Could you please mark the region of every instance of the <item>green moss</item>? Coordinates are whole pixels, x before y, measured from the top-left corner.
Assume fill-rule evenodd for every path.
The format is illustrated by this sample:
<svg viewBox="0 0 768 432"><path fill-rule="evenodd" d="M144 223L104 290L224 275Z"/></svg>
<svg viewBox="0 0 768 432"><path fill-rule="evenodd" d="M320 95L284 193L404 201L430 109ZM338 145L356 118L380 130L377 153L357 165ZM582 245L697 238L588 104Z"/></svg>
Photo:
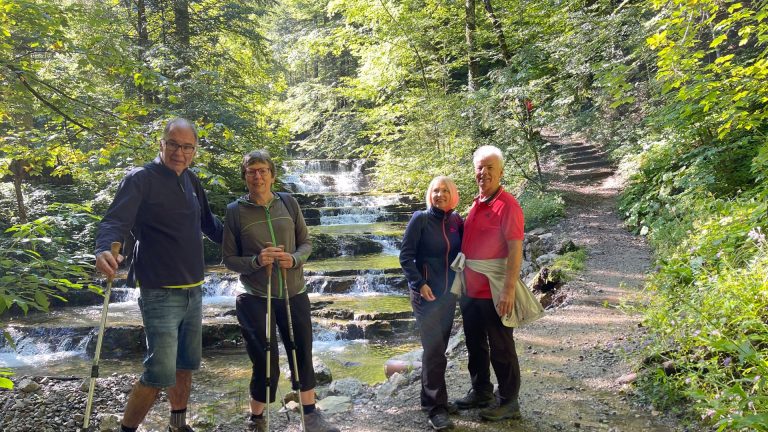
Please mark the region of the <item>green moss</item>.
<svg viewBox="0 0 768 432"><path fill-rule="evenodd" d="M410 299L406 296L388 296L346 296L342 297L336 296L330 296L312 297L312 301L333 301L332 305L327 306L328 309L342 309L351 310L356 313L363 312L372 312L385 313L411 311Z"/></svg>
<svg viewBox="0 0 768 432"><path fill-rule="evenodd" d="M305 270L316 271L356 270L364 270L368 269L375 270L383 270L400 269L399 258L395 255L366 255L351 257L342 257L313 261L311 258L304 266Z"/></svg>
<svg viewBox="0 0 768 432"><path fill-rule="evenodd" d="M349 234L368 234L386 236L393 236L402 237L405 227L405 223L384 222L379 223L367 224L339 225L312 226L308 227L310 233L320 233L332 235Z"/></svg>

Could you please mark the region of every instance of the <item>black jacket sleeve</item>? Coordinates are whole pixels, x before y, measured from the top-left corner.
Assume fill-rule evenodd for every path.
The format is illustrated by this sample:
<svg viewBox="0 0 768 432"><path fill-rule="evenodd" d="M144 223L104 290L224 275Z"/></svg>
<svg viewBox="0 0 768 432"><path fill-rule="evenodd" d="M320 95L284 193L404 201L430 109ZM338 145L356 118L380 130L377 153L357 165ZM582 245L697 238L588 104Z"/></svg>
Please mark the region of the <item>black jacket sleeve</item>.
<svg viewBox="0 0 768 432"><path fill-rule="evenodd" d="M128 174L121 182L119 186L114 199L100 223L97 231L96 240L95 254L110 250L110 246L112 242L123 242L124 238L133 227L135 222L137 213L142 201L144 194L144 183L140 177L145 174L140 171L136 171Z"/></svg>
<svg viewBox="0 0 768 432"><path fill-rule="evenodd" d="M408 224L405 231L399 256L400 263L408 282L409 288L415 291L420 291L421 287L427 283L416 264L416 257L421 239L422 230L424 223L423 219L427 216L421 211L416 211L413 215Z"/></svg>
<svg viewBox="0 0 768 432"><path fill-rule="evenodd" d="M218 244L222 243L223 234L224 228L222 223L212 212L208 203L206 194L198 178L193 175L193 181L197 190L198 199L200 203L201 221L201 231L212 241Z"/></svg>

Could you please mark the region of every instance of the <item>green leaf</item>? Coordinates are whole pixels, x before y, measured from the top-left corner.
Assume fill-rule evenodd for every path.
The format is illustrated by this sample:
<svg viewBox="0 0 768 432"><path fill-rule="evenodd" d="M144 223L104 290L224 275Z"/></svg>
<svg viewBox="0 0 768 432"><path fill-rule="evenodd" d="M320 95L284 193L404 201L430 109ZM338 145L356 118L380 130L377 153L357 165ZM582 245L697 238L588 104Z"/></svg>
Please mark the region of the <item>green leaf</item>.
<svg viewBox="0 0 768 432"><path fill-rule="evenodd" d="M726 34L722 34L714 39L710 44L709 46L710 48L714 48L721 44L723 42L727 40L727 36Z"/></svg>

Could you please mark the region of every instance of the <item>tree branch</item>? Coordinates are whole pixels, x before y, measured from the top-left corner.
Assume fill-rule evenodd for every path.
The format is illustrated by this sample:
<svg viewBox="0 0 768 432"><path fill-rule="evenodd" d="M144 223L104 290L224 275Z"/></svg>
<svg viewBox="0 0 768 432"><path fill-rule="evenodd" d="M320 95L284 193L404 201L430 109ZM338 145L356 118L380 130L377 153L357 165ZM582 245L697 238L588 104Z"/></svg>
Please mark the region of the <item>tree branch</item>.
<svg viewBox="0 0 768 432"><path fill-rule="evenodd" d="M63 117L68 121L76 125L82 129L104 138L104 135L94 131L92 128L84 125L64 112L49 101L32 87L24 76L23 71L17 71L13 70L14 73L25 88L37 99L46 106Z"/></svg>

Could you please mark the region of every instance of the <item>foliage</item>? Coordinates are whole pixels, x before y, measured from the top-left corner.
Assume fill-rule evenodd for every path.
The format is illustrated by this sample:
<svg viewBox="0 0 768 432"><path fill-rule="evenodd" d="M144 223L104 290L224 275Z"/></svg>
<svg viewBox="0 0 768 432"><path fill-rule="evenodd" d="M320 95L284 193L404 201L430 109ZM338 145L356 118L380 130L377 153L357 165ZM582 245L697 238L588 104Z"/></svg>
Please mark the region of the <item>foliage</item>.
<svg viewBox="0 0 768 432"><path fill-rule="evenodd" d="M642 385L653 396L653 386L663 386L667 393L654 396L657 402L692 401L700 418L715 425L721 430L763 430L768 418L768 399L766 393L768 366L768 283L768 249L764 231L768 218L762 203L749 199L717 202L712 215L705 214L695 220L690 234L672 255L664 257L659 273L653 277L649 287L655 294L646 314L646 322L656 343L651 346L654 351L674 361L679 374L670 376L652 374Z"/></svg>
<svg viewBox="0 0 768 432"><path fill-rule="evenodd" d="M558 219L565 216L565 203L563 199L559 194L552 192L541 192L529 189L519 196L519 202L524 211L526 229L528 230L549 224Z"/></svg>
<svg viewBox="0 0 768 432"><path fill-rule="evenodd" d="M73 238L71 228L83 224L85 219L96 220L88 208L76 205L56 206L57 216L45 216L25 224L15 225L5 231L12 236L0 243L0 267L3 275L0 279L0 315L15 304L25 313L31 308L47 312L50 303L49 296L65 300L61 295L71 290L86 288L100 293L99 287L90 283L90 275L93 270L93 256L67 252L78 239Z"/></svg>

